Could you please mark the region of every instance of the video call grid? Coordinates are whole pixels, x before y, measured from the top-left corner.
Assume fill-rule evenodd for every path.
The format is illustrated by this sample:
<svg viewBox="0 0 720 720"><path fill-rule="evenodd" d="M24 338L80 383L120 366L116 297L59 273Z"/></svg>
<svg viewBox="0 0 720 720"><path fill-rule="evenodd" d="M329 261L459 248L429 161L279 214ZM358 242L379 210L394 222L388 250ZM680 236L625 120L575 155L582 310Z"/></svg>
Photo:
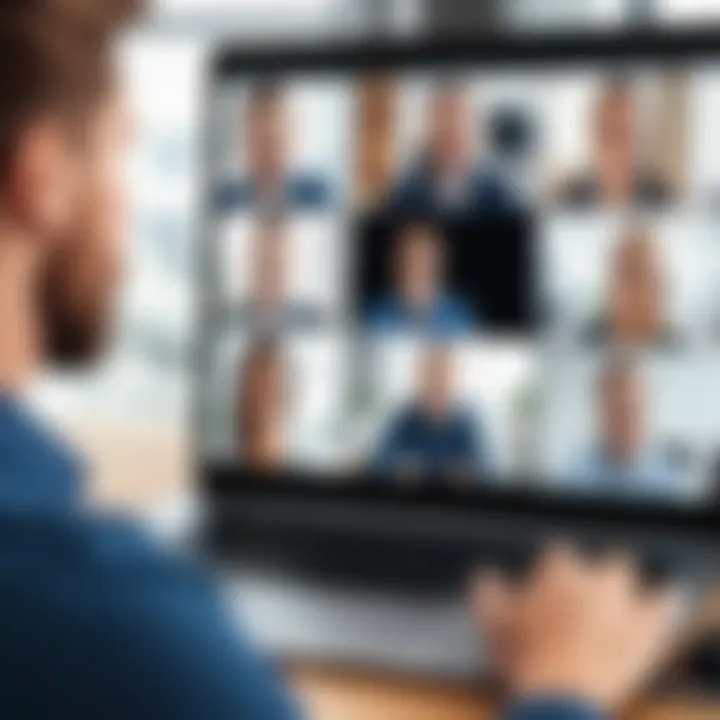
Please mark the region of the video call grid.
<svg viewBox="0 0 720 720"><path fill-rule="evenodd" d="M337 401L307 398L300 416L317 419L322 407L335 421L325 423L326 444L344 452L323 452L299 427L302 421L279 422L275 433L249 441L228 434L231 450L244 465L250 463L248 447L257 448L252 465L290 464L350 474L369 469L379 482L418 485L427 482L469 487L485 479L543 466L549 488L566 476L569 490L678 501L708 489L691 464L712 475L708 457L688 459L677 427L660 428L671 437L660 452L643 447L649 394L659 394L656 382L650 391L645 375L662 376L668 389L693 376L692 364L701 364L704 338L712 336L715 326L712 292L717 251L712 245L715 223L713 187L698 191L708 177L705 164L691 174L677 149L650 165L643 159L659 155L645 146L651 133L639 125L653 115L646 107L677 107L685 89L685 105L713 106L695 86L712 86L712 77L688 82L689 74L603 76L596 72L561 80L550 78L547 85L567 85L559 115L567 119L580 113L584 84L588 162L556 176L545 169L545 145L553 145L493 84L448 78L372 76L348 93L347 82L325 83L326 95L344 97L357 156L338 173L283 167L292 153L287 138L303 124L287 122L293 102L310 106L314 82L283 82L278 79L234 87L234 144L241 155L237 178L217 182L212 203L219 218L245 215L258 225L261 249L241 264L265 280L244 290L272 308L272 289L279 295L284 274L282 257L293 233L298 246L322 235L322 219L341 228L328 230L327 252L300 252L299 258L329 257L338 237L345 237L354 261L325 269L338 294L326 293L326 307L343 307L334 322L302 301L262 318L262 302L239 307L230 281L226 334L252 341L261 360L246 359L235 371L261 389L230 412L230 425L262 425L252 403L269 405L295 395L272 380L272 370L287 361L296 377L304 364L324 368L314 383ZM605 434L561 468L555 439L543 457L538 429L548 417L562 418L563 409L547 407L546 346L553 346L553 361L569 368L596 365L575 395L596 404L595 429ZM582 322L555 305L593 305L541 277L554 269L582 277L578 258L554 257L553 226L598 220L584 242L593 246L593 270L604 269L609 299ZM491 292L490 303L479 290L487 290L489 258L501 245L508 258L498 286L505 286L506 301ZM656 148L683 144L669 141L688 132L680 117L664 119ZM341 113L325 98L323 128L339 128ZM693 228L657 229L663 218L686 218ZM316 336L315 360L307 347L293 350L303 333ZM566 408L563 423L589 425L582 413ZM682 259L681 243L716 255ZM707 298L693 286L699 266L706 270ZM300 298L313 298L308 277L294 288ZM666 302L672 285L682 286L681 301ZM686 367L656 369L670 355ZM454 401L460 386L478 403ZM396 375L405 387L377 387ZM266 182L249 165L265 162ZM348 405L359 418L356 429L347 421ZM669 283L666 264L683 271ZM496 99L477 112L477 97ZM412 122L424 116L427 128L412 130ZM489 373L491 389L473 378ZM272 192L273 165L282 179ZM410 149L400 147L409 136L419 145ZM660 416L673 415L672 407L654 409ZM545 342L529 338L537 325ZM485 275L473 278L473 269L485 267ZM491 405L491 423L480 412ZM396 159L393 173L383 158ZM599 285L598 271L586 286ZM327 135L317 145L332 145Z"/></svg>

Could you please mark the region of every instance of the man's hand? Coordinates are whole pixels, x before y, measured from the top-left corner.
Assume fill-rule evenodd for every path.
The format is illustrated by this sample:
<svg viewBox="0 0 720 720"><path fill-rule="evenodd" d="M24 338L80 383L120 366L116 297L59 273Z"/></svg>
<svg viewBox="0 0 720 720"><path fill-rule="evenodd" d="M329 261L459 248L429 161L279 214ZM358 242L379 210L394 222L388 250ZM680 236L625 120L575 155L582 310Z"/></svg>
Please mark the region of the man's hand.
<svg viewBox="0 0 720 720"><path fill-rule="evenodd" d="M548 553L539 563L527 583L513 587L497 576L485 576L478 581L475 597L476 614L492 651L499 671L517 700L552 698L584 702L600 710L614 710L647 682L666 657L679 614L679 601L675 594L667 591L641 589L635 569L629 560L617 557L588 564L568 549L558 549Z"/></svg>

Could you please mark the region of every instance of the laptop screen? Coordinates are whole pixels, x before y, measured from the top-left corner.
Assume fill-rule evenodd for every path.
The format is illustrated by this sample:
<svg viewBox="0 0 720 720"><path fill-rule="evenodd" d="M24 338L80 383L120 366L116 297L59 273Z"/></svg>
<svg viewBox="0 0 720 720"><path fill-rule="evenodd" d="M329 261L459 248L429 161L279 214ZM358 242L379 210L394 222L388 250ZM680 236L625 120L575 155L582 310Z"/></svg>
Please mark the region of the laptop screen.
<svg viewBox="0 0 720 720"><path fill-rule="evenodd" d="M429 490L458 498L527 493L588 503L615 502L618 510L662 506L706 509L715 497L720 447L720 68L704 58L657 64L652 58L635 57L612 63L599 60L547 63L411 63L366 67L322 67L227 68L212 79L209 124L209 218L204 272L199 446L203 461L225 468L230 483L333 488L360 487L406 497Z"/></svg>

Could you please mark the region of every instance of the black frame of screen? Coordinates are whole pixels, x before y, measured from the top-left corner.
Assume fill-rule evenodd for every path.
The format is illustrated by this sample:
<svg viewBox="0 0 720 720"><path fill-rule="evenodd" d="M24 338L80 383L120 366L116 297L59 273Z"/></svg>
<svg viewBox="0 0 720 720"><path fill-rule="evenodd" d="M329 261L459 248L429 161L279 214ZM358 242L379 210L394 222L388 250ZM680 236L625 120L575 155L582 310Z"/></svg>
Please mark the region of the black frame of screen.
<svg viewBox="0 0 720 720"><path fill-rule="evenodd" d="M598 32L520 33L515 35L384 42L348 42L290 48L286 46L240 47L231 42L216 47L207 68L205 112L212 113L213 89L225 82L254 80L267 76L313 75L321 78L346 76L352 78L374 72L454 69L475 71L525 70L530 74L549 70L587 67L611 72L630 62L656 68L715 62L720 73L720 29L688 28L670 33L649 29L604 29ZM201 495L214 507L248 506L257 503L317 510L394 511L405 514L439 513L448 520L489 515L511 518L530 518L550 527L583 524L620 529L677 533L715 545L720 538L720 499L708 499L705 507L665 503L639 504L599 498L590 499L544 491L536 478L522 478L522 490L510 486L500 490L494 477L478 478L477 486L465 492L437 487L419 488L410 494L360 475L334 483L327 474L290 469L268 475L232 462L208 459L197 445L194 450L195 468ZM215 249L215 212L212 206L212 176L208 161L211 138L208 131L205 146L203 229L197 266L206 270ZM207 327L209 289L203 286L208 273L200 271L197 291L200 327ZM196 347L198 378L205 348L206 330L198 331ZM202 393L201 381L195 381L193 415L199 419Z"/></svg>

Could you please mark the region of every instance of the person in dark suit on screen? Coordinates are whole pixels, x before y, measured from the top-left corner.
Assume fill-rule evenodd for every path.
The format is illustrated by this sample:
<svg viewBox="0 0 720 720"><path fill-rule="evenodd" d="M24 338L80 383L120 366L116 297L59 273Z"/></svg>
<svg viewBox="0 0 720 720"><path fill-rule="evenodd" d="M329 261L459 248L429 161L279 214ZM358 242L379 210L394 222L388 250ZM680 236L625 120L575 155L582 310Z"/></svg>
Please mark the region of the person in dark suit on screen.
<svg viewBox="0 0 720 720"><path fill-rule="evenodd" d="M434 89L428 104L428 129L422 150L411 162L410 168L402 175L391 194L389 205L391 211L406 215L431 213L470 216L507 211L518 205L518 195L508 181L495 169L477 158L479 153L474 112L467 91L456 84L445 84Z"/></svg>

